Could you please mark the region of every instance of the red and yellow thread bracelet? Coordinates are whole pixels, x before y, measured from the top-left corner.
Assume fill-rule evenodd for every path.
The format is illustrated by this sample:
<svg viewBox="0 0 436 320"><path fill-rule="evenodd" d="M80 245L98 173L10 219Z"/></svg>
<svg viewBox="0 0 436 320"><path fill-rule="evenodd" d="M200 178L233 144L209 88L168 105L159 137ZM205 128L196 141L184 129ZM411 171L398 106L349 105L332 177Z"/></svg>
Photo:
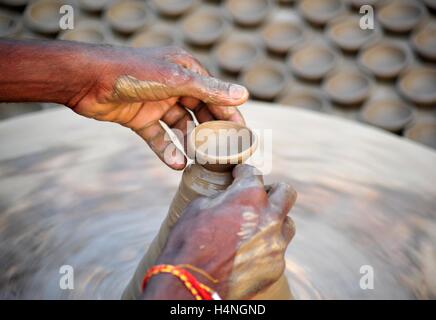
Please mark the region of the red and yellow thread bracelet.
<svg viewBox="0 0 436 320"><path fill-rule="evenodd" d="M153 276L162 273L167 273L171 274L179 279L190 293L193 295L196 300L221 300L217 292L213 291L212 289L200 282L188 271L183 268L188 268L201 274L210 280L215 283L218 281L207 274L207 273L200 269L188 264L180 265L177 266L164 264L154 266L149 269L144 277L142 284L142 290L144 290L149 279Z"/></svg>

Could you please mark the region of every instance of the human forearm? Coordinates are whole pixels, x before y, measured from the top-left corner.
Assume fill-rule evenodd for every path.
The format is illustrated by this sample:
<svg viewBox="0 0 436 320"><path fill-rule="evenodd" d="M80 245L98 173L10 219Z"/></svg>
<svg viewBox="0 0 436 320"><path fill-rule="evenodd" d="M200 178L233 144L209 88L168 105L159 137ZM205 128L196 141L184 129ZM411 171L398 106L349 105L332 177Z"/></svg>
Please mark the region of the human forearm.
<svg viewBox="0 0 436 320"><path fill-rule="evenodd" d="M96 46L64 41L30 41L0 40L0 102L53 102L70 105L74 105L74 99L78 99L85 94L96 80L98 75L94 66L98 61L95 57Z"/></svg>

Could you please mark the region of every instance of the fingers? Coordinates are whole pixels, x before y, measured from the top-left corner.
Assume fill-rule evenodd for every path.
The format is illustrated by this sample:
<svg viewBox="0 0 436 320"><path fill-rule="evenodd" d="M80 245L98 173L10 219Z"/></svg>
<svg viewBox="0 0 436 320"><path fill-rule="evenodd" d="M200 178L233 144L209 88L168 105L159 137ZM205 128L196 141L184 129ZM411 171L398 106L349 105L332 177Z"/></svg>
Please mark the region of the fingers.
<svg viewBox="0 0 436 320"><path fill-rule="evenodd" d="M233 173L234 180L232 184L232 189L241 189L256 187L260 188L263 193L264 189L263 177L258 169L252 166L245 164L241 164L236 166L233 170L232 175Z"/></svg>
<svg viewBox="0 0 436 320"><path fill-rule="evenodd" d="M185 167L186 163L186 159L184 155L175 145L170 139L168 135L164 129L158 121L156 121L138 130L134 131L145 140L150 147L162 161L170 167L176 170L181 170Z"/></svg>
<svg viewBox="0 0 436 320"><path fill-rule="evenodd" d="M285 183L281 182L276 184L272 186L268 194L269 198L270 205L276 213L277 211L280 217L284 219L291 208L295 202L297 197L297 193L292 187Z"/></svg>
<svg viewBox="0 0 436 320"><path fill-rule="evenodd" d="M192 96L208 104L226 106L237 106L247 101L249 95L247 89L240 85L222 81L216 78L195 73L191 73L192 79L192 83L186 87L186 94L182 94L185 96ZM229 115L235 112L235 108L228 108L228 111L222 111ZM227 109L223 107L221 108Z"/></svg>
<svg viewBox="0 0 436 320"><path fill-rule="evenodd" d="M287 245L292 240L295 235L296 230L295 228L295 224L293 220L290 217L286 216L282 226L282 235L285 242Z"/></svg>
<svg viewBox="0 0 436 320"><path fill-rule="evenodd" d="M161 120L167 124L177 137L183 147L187 153L187 140L189 133L190 135L191 130L195 128L194 121L190 113L184 108L177 104L176 103L173 107L168 110Z"/></svg>

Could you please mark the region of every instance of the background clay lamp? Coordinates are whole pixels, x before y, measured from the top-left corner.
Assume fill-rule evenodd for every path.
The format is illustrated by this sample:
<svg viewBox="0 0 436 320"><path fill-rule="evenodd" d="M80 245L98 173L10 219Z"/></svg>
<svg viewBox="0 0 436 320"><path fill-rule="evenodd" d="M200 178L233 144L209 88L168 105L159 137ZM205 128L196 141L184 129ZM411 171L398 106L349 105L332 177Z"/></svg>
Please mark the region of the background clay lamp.
<svg viewBox="0 0 436 320"><path fill-rule="evenodd" d="M410 59L409 53L405 47L393 41L383 41L365 48L363 50L359 55L358 60L359 64L367 71L368 71L380 79L394 79L400 72L404 70L409 63Z"/></svg>
<svg viewBox="0 0 436 320"><path fill-rule="evenodd" d="M429 10L433 13L435 13L436 11L436 1L434 0L423 0L423 1Z"/></svg>
<svg viewBox="0 0 436 320"><path fill-rule="evenodd" d="M89 43L108 43L109 41L107 33L103 27L97 22L91 21L82 21L77 24L73 30L68 30L60 34L59 38L63 40L76 41L84 42Z"/></svg>
<svg viewBox="0 0 436 320"><path fill-rule="evenodd" d="M4 4L8 6L15 7L19 7L27 5L30 1L31 0L0 0L0 4Z"/></svg>
<svg viewBox="0 0 436 320"><path fill-rule="evenodd" d="M242 26L254 26L258 25L264 21L270 10L271 6L270 0L227 0L226 7L236 23Z"/></svg>
<svg viewBox="0 0 436 320"><path fill-rule="evenodd" d="M406 71L399 79L397 85L400 92L409 100L421 105L436 106L436 70L434 69L419 67L415 67Z"/></svg>
<svg viewBox="0 0 436 320"><path fill-rule="evenodd" d="M111 1L112 0L79 0L79 5L82 10L92 13L97 13L103 11L106 7Z"/></svg>
<svg viewBox="0 0 436 320"><path fill-rule="evenodd" d="M240 70L248 65L250 65L259 57L260 53L260 49L256 40L250 37L238 36L230 36L230 37L221 42L217 47L215 51L215 56L219 66L224 70L231 73L236 73L240 72Z"/></svg>
<svg viewBox="0 0 436 320"><path fill-rule="evenodd" d="M343 0L321 0L323 1L315 0L302 0L299 4L299 9L304 18L314 25L317 26L323 26L331 20L339 15L344 12L345 8Z"/></svg>
<svg viewBox="0 0 436 320"><path fill-rule="evenodd" d="M317 111L324 111L327 105L326 99L322 93L317 90L313 89L300 89L298 90L296 89L287 93L282 97L278 101L278 103L288 106L300 108L308 110Z"/></svg>
<svg viewBox="0 0 436 320"><path fill-rule="evenodd" d="M216 42L223 34L226 28L227 24L220 11L211 8L209 9L200 9L192 13L185 18L182 23L183 31L186 41L194 45L201 46L209 46Z"/></svg>
<svg viewBox="0 0 436 320"><path fill-rule="evenodd" d="M106 19L114 30L120 33L129 34L145 26L147 19L147 13L146 8L143 2L137 1L118 1L112 4L107 10L105 14Z"/></svg>
<svg viewBox="0 0 436 320"><path fill-rule="evenodd" d="M34 31L46 34L56 34L60 29L59 24L59 20L61 16L59 12L60 7L65 4L61 1L55 0L40 0L30 3L26 8L24 14L24 19L25 23L28 27Z"/></svg>
<svg viewBox="0 0 436 320"><path fill-rule="evenodd" d="M393 98L385 98L368 102L362 110L360 116L363 121L380 128L393 132L399 132L408 124L413 120L413 110L400 100Z"/></svg>
<svg viewBox="0 0 436 320"><path fill-rule="evenodd" d="M379 2L383 2L385 0L347 0L348 4L354 9L359 10L361 6L365 5L369 5L373 7L375 7L381 3Z"/></svg>
<svg viewBox="0 0 436 320"><path fill-rule="evenodd" d="M361 18L353 16L345 16L334 20L329 24L327 29L326 34L331 41L336 45L343 50L347 52L354 52L358 51L361 47L379 35L377 28L373 30L367 29L365 30L360 28L359 22Z"/></svg>
<svg viewBox="0 0 436 320"><path fill-rule="evenodd" d="M11 37L15 36L20 32L21 28L21 24L18 18L14 18L1 12L0 13L0 37Z"/></svg>
<svg viewBox="0 0 436 320"><path fill-rule="evenodd" d="M320 80L335 67L336 59L334 51L324 45L318 44L306 44L306 45L294 52L290 57L289 64L292 70L298 77L312 81L318 81Z"/></svg>
<svg viewBox="0 0 436 320"><path fill-rule="evenodd" d="M405 137L423 144L436 149L436 122L425 122L421 123L417 123L412 126L405 131Z"/></svg>
<svg viewBox="0 0 436 320"><path fill-rule="evenodd" d="M149 48L154 47L160 47L173 45L176 41L175 37L169 28L160 27L151 27L151 29L146 30L135 33L132 37L129 44L133 47L145 47Z"/></svg>
<svg viewBox="0 0 436 320"><path fill-rule="evenodd" d="M424 16L425 12L425 8L421 5L419 1L405 0L396 0L390 2L384 6L379 9L376 13L378 19L384 28L389 31L399 33L403 33L411 31L421 20Z"/></svg>
<svg viewBox="0 0 436 320"><path fill-rule="evenodd" d="M263 100L272 100L283 90L288 78L286 70L283 65L267 60L255 61L252 66L248 67L241 75L240 80L248 89L251 95Z"/></svg>
<svg viewBox="0 0 436 320"><path fill-rule="evenodd" d="M436 23L429 23L415 32L412 36L411 43L415 51L422 57L427 60L436 61Z"/></svg>
<svg viewBox="0 0 436 320"><path fill-rule="evenodd" d="M273 21L268 24L265 27L261 32L262 38L267 48L272 52L279 54L286 54L290 50L297 44L302 41L304 37L304 33L302 28L297 24L290 21Z"/></svg>
<svg viewBox="0 0 436 320"><path fill-rule="evenodd" d="M363 102L368 98L371 84L370 79L357 71L349 70L343 70L335 73L328 77L323 84L323 88L333 102L342 105L352 106L361 104Z"/></svg>
<svg viewBox="0 0 436 320"><path fill-rule="evenodd" d="M191 9L195 4L196 0L152 0L152 4L157 10L161 15L171 17L176 17L181 15L185 13Z"/></svg>

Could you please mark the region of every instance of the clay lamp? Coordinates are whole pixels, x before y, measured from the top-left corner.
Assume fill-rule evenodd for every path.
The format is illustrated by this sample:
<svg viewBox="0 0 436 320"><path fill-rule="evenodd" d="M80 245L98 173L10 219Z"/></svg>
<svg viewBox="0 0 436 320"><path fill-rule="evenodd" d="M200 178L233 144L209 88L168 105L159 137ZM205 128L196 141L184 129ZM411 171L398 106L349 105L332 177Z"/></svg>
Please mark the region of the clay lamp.
<svg viewBox="0 0 436 320"><path fill-rule="evenodd" d="M392 98L384 98L368 102L361 111L360 116L363 121L374 126L393 132L399 132L413 120L413 112L411 108L398 99Z"/></svg>
<svg viewBox="0 0 436 320"><path fill-rule="evenodd" d="M436 106L436 70L434 69L422 67L413 67L402 74L398 80L397 86L401 94L411 101L417 104L421 105Z"/></svg>
<svg viewBox="0 0 436 320"><path fill-rule="evenodd" d="M345 16L340 18L333 20L328 26L326 33L327 37L336 45L343 50L347 52L354 52L358 51L361 47L370 41L378 37L379 35L378 29L373 30L360 28L360 18L353 16Z"/></svg>
<svg viewBox="0 0 436 320"><path fill-rule="evenodd" d="M425 59L432 61L436 61L436 23L429 23L418 30L412 35L411 39L411 43L414 49L419 55Z"/></svg>
<svg viewBox="0 0 436 320"><path fill-rule="evenodd" d="M250 37L240 36L230 36L230 37L219 43L214 52L215 58L221 68L227 72L232 73L236 73L240 72L240 70L248 65L251 65L259 56L261 51L258 44L257 45L256 40Z"/></svg>
<svg viewBox="0 0 436 320"><path fill-rule="evenodd" d="M240 80L248 89L251 95L262 100L273 100L284 88L288 80L288 76L286 72L286 68L282 64L267 60L258 61L260 60L254 62L251 66L244 70L241 74Z"/></svg>
<svg viewBox="0 0 436 320"><path fill-rule="evenodd" d="M410 56L406 48L401 44L391 41L380 41L380 42L363 49L363 51L359 54L358 61L361 67L372 74L381 79L393 79L402 71L406 68L410 61Z"/></svg>
<svg viewBox="0 0 436 320"><path fill-rule="evenodd" d="M297 24L290 21L272 21L264 27L261 32L261 36L267 48L272 52L279 54L285 54L299 43L303 41L304 33L302 27Z"/></svg>
<svg viewBox="0 0 436 320"><path fill-rule="evenodd" d="M0 12L0 37L12 37L18 35L21 29L21 24L18 19L18 18L13 17L4 13Z"/></svg>
<svg viewBox="0 0 436 320"><path fill-rule="evenodd" d="M345 6L343 0L321 0L323 1L315 0L302 0L299 4L299 10L304 18L314 25L317 26L323 26L329 21L343 13L345 9Z"/></svg>
<svg viewBox="0 0 436 320"><path fill-rule="evenodd" d="M389 31L397 33L403 33L411 31L417 24L421 21L425 14L425 10L423 6L418 1L412 0L396 0L390 2L376 11L378 19L384 28Z"/></svg>
<svg viewBox="0 0 436 320"><path fill-rule="evenodd" d="M241 26L252 27L260 24L264 21L270 10L272 6L270 0L227 0L225 5L230 14L235 22Z"/></svg>
<svg viewBox="0 0 436 320"><path fill-rule="evenodd" d="M332 101L338 104L350 106L359 105L367 99L369 95L371 83L370 79L357 71L349 70L341 70L326 78L323 85L323 89Z"/></svg>
<svg viewBox="0 0 436 320"><path fill-rule="evenodd" d="M118 1L114 3L109 7L105 13L105 17L113 29L118 32L124 34L130 34L141 28L145 26L147 19L147 10L143 2L131 0L125 1Z"/></svg>
<svg viewBox="0 0 436 320"><path fill-rule="evenodd" d="M409 139L413 140L428 146L436 149L436 122L423 122L421 123L417 123L412 126L406 130L404 135Z"/></svg>
<svg viewBox="0 0 436 320"><path fill-rule="evenodd" d="M97 13L103 11L111 1L112 0L79 0L79 7L84 11L85 11L92 13Z"/></svg>
<svg viewBox="0 0 436 320"><path fill-rule="evenodd" d="M301 89L299 90L294 90L287 93L278 100L278 103L288 106L307 110L316 111L320 112L325 110L327 105L327 101L323 94L317 90L313 89Z"/></svg>
<svg viewBox="0 0 436 320"><path fill-rule="evenodd" d="M331 71L332 71L336 64L336 57L334 51L322 44L307 44L295 51L290 57L288 64L295 75L306 80L314 81L318 81L320 80Z"/></svg>
<svg viewBox="0 0 436 320"><path fill-rule="evenodd" d="M185 13L191 9L195 4L196 0L152 0L151 3L162 16L177 17Z"/></svg>
<svg viewBox="0 0 436 320"><path fill-rule="evenodd" d="M433 13L435 13L436 11L436 1L434 0L423 0L423 1L429 10Z"/></svg>
<svg viewBox="0 0 436 320"><path fill-rule="evenodd" d="M192 13L185 18L182 23L182 27L185 38L186 41L194 45L201 46L209 46L216 42L223 34L227 26L227 24L220 11L217 9L207 8L209 9L200 9Z"/></svg>
<svg viewBox="0 0 436 320"><path fill-rule="evenodd" d="M152 27L152 28L134 34L130 40L130 45L133 47L147 47L147 48L168 46L173 45L176 41L175 37L171 30L166 28Z"/></svg>
<svg viewBox="0 0 436 320"><path fill-rule="evenodd" d="M364 5L368 5L374 8L380 4L380 2L382 2L385 0L347 0L347 2L353 9L360 10L360 8Z"/></svg>
<svg viewBox="0 0 436 320"><path fill-rule="evenodd" d="M27 5L24 13L24 19L25 23L31 30L45 34L55 34L60 31L59 22L61 16L60 12L60 8L64 5L64 2L57 0L38 0Z"/></svg>
<svg viewBox="0 0 436 320"><path fill-rule="evenodd" d="M73 30L68 30L60 34L59 38L63 40L76 41L90 43L96 43L96 44L109 42L109 37L106 31L102 25L97 22L93 21L80 21Z"/></svg>
<svg viewBox="0 0 436 320"><path fill-rule="evenodd" d="M215 172L229 172L235 166L246 161L256 150L258 141L256 136L252 131L243 125L228 121L212 121L203 123L196 127L190 134L188 140L188 155L195 163L199 164L206 169Z"/></svg>

